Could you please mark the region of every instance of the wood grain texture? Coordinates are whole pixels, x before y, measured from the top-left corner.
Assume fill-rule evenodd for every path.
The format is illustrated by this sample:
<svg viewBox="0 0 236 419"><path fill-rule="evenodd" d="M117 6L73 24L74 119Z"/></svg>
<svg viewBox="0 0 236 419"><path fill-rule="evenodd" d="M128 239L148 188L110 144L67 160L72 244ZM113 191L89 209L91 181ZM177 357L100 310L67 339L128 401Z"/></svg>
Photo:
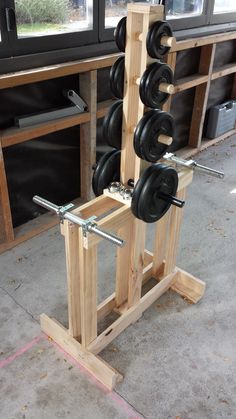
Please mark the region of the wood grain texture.
<svg viewBox="0 0 236 419"><path fill-rule="evenodd" d="M12 220L10 204L7 181L4 162L2 149L0 140L0 221L1 225L0 230L0 243L8 242L8 243L14 240L14 234Z"/></svg>

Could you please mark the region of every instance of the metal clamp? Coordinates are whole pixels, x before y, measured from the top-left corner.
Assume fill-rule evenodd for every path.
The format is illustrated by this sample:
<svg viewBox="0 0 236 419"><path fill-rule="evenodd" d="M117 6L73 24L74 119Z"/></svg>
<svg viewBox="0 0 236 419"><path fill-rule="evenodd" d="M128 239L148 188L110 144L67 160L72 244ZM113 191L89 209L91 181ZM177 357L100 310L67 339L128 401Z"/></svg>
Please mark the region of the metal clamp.
<svg viewBox="0 0 236 419"><path fill-rule="evenodd" d="M59 206L50 202L43 198L36 195L33 198L33 202L34 202L48 210L55 213L59 216L61 222L63 223L64 219L69 221L82 227L83 234L86 238L88 232L90 233L94 233L103 238L120 247L124 247L125 241L117 236L109 232L100 229L94 221L97 217L94 216L87 219L83 219L72 213L70 211L74 206L73 204L69 204L65 206Z"/></svg>
<svg viewBox="0 0 236 419"><path fill-rule="evenodd" d="M192 160L185 160L181 158L176 156L172 153L166 153L163 157L164 159L177 164L178 165L189 168L189 169L196 170L200 171L212 176L222 179L224 178L224 173L208 167L199 164L195 161L191 159Z"/></svg>

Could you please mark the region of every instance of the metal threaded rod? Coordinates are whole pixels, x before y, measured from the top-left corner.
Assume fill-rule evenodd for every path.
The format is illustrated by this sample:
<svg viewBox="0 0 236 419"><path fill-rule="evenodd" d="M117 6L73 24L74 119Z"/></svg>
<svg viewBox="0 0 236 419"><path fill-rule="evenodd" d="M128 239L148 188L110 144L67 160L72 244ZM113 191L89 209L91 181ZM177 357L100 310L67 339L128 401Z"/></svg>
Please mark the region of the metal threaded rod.
<svg viewBox="0 0 236 419"><path fill-rule="evenodd" d="M109 232L107 232L99 228L95 222L90 219L85 220L72 213L66 209L68 207L59 206L39 196L35 195L32 201L48 210L57 214L62 220L65 219L74 223L84 228L84 232L91 232L103 238L120 247L122 247L125 245L125 241L117 236Z"/></svg>

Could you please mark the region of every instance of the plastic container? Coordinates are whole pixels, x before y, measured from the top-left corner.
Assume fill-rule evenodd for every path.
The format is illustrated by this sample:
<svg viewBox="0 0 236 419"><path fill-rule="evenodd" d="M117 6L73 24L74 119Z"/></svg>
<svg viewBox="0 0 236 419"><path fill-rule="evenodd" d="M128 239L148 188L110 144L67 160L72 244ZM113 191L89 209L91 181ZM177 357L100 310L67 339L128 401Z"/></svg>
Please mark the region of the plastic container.
<svg viewBox="0 0 236 419"><path fill-rule="evenodd" d="M210 108L208 120L207 124L207 128L206 137L212 139L213 139L233 129L234 129L236 120L236 100L231 100L222 104L214 106L215 107Z"/></svg>

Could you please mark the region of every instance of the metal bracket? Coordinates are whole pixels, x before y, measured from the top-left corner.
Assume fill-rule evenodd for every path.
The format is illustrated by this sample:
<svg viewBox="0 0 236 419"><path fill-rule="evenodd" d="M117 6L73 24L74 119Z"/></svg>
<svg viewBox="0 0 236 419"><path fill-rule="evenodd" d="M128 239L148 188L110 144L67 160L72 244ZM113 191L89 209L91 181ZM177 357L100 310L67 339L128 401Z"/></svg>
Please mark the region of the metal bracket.
<svg viewBox="0 0 236 419"><path fill-rule="evenodd" d="M75 206L75 205L71 203L68 204L64 206L60 206L58 210L58 214L61 225L62 224L64 223L64 218L66 217L64 217L66 212L71 210L76 207Z"/></svg>
<svg viewBox="0 0 236 419"><path fill-rule="evenodd" d="M65 89L64 94L66 97L68 99L78 108L80 112L84 112L88 111L88 107L86 103L84 101L75 91L70 89L71 90L66 90Z"/></svg>
<svg viewBox="0 0 236 419"><path fill-rule="evenodd" d="M84 220L84 223L82 225L83 236L86 237L87 237L87 234L91 228L92 227L96 225L97 224L93 222L98 218L95 216L93 216L89 218Z"/></svg>
<svg viewBox="0 0 236 419"><path fill-rule="evenodd" d="M195 160L189 159L191 160L186 160L176 156L172 153L167 153L162 157L166 160L177 164L178 165L189 168L189 169L196 170L203 172L209 175L223 179L224 177L224 173L208 167L198 164Z"/></svg>

